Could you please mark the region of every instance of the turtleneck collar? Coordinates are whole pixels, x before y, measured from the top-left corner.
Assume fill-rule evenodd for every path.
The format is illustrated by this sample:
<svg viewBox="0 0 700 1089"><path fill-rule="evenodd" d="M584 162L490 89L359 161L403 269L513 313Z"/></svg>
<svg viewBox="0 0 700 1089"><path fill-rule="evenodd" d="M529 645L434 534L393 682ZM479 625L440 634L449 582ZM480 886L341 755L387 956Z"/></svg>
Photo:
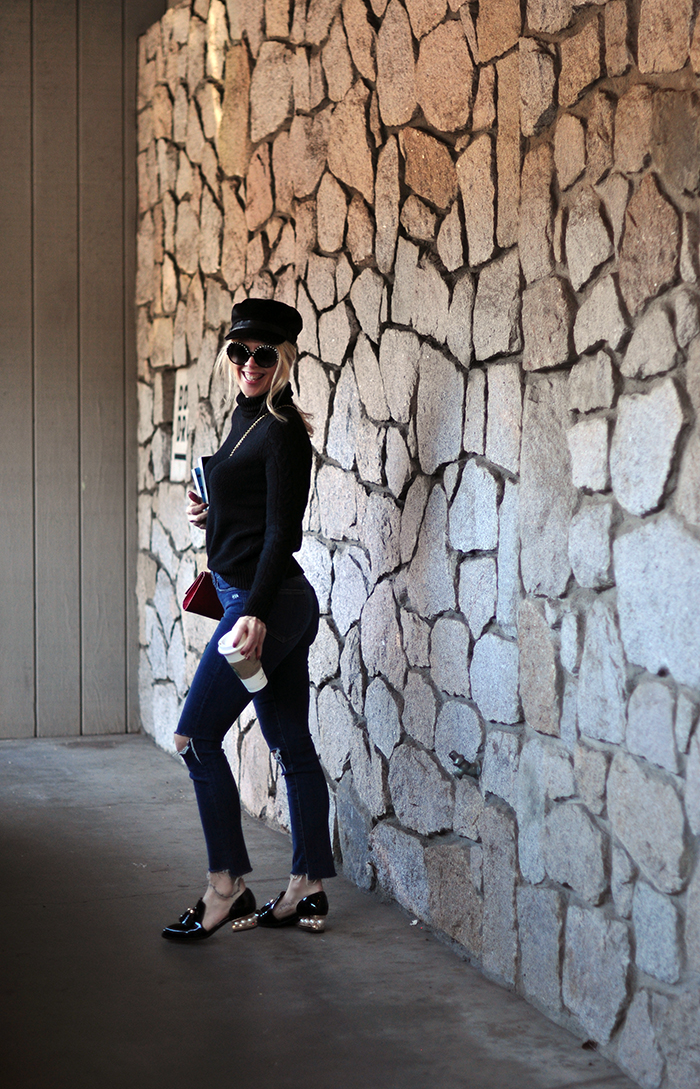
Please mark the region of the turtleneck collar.
<svg viewBox="0 0 700 1089"><path fill-rule="evenodd" d="M266 393L256 397L248 398L243 393L239 393L236 399L236 403L240 411L243 416L252 419L259 415L264 408L267 395ZM281 391L274 396L273 403L275 407L291 404L293 403L291 385L287 384Z"/></svg>

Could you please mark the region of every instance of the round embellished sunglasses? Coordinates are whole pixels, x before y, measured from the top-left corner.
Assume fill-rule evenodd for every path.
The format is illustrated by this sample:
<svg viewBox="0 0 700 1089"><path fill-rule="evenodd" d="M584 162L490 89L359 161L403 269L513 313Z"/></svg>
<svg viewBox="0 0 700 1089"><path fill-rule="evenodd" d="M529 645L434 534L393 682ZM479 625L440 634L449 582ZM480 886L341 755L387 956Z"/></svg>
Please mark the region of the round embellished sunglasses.
<svg viewBox="0 0 700 1089"><path fill-rule="evenodd" d="M243 367L251 356L252 356L259 367L267 369L276 366L279 360L279 353L276 347L268 345L260 345L251 351L246 345L240 342L230 342L226 349L229 360L236 366Z"/></svg>

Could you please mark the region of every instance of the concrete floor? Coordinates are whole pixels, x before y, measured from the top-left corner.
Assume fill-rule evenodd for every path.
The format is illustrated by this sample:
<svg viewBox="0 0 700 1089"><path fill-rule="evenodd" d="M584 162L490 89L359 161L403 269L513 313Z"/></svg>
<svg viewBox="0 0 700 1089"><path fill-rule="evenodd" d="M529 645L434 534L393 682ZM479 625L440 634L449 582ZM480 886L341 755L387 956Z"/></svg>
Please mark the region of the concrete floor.
<svg viewBox="0 0 700 1089"><path fill-rule="evenodd" d="M256 930L234 934L226 927L204 943L184 948L162 941L159 930L200 896L205 865L197 815L185 769L143 737L0 742L0 821L2 906L0 979L2 1044L0 1083L4 1089L178 1089L231 1086L261 1089L620 1089L632 1089L632 1083L612 1065L516 997L489 982L396 908L338 879L327 884L332 909L326 934ZM249 882L261 904L284 887L290 859L288 839L248 820L248 843L256 869Z"/></svg>

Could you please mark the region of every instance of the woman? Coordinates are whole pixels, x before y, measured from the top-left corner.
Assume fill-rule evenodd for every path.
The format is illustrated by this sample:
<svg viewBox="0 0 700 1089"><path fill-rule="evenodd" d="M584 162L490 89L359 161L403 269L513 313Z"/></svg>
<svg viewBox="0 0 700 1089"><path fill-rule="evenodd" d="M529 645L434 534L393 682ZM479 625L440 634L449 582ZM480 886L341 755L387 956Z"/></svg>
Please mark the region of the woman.
<svg viewBox="0 0 700 1089"><path fill-rule="evenodd" d="M208 853L208 886L199 902L163 931L164 938L184 942L202 940L230 921L234 930L292 925L322 931L328 906L321 880L335 875L328 828L328 790L308 728L309 685L307 653L318 629L318 602L293 554L302 545L301 525L309 490L311 449L305 417L293 404L289 380L303 318L295 309L277 301L250 299L233 306L232 323L216 365L229 366L239 389L229 437L206 464L208 508L190 491L189 520L206 528L208 563L225 614L202 657L175 733L175 742L193 780ZM254 898L243 878L251 869L242 832L239 796L222 744L224 736L252 698L263 735L286 777L293 850L292 872L287 889L256 913ZM234 645L248 658L260 658L269 683L252 697L217 649L219 638L232 629Z"/></svg>

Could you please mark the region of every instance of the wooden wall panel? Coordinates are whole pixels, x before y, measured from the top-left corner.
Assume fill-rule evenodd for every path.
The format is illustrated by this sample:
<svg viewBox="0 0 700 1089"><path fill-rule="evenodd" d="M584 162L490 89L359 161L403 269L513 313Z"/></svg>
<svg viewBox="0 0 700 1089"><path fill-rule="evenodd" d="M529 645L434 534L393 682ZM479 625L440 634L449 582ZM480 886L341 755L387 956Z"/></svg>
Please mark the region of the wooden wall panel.
<svg viewBox="0 0 700 1089"><path fill-rule="evenodd" d="M0 242L0 446L3 467L0 539L3 573L0 613L0 737L55 736L116 732L139 728L137 693L138 627L135 604L136 560L136 363L133 301L136 227L136 38L165 13L165 0L0 0Z"/></svg>
<svg viewBox="0 0 700 1089"><path fill-rule="evenodd" d="M125 463L124 272L124 174L122 124L123 70L121 42L122 8L111 0L79 0L79 99L78 103L80 160L79 183L80 384L81 487L83 642L83 729L85 733L109 733L125 729L126 671Z"/></svg>
<svg viewBox="0 0 700 1089"><path fill-rule="evenodd" d="M36 509L37 732L39 736L65 736L81 732L80 611L79 340L78 324L77 111L76 0L34 0L33 39L34 111L34 306Z"/></svg>
<svg viewBox="0 0 700 1089"><path fill-rule="evenodd" d="M3 470L3 513L0 522L0 555L2 559L2 598L0 606L0 737L27 737L34 733L34 574L32 349L31 172L31 0L5 0L0 7L0 139L0 286L0 460Z"/></svg>

